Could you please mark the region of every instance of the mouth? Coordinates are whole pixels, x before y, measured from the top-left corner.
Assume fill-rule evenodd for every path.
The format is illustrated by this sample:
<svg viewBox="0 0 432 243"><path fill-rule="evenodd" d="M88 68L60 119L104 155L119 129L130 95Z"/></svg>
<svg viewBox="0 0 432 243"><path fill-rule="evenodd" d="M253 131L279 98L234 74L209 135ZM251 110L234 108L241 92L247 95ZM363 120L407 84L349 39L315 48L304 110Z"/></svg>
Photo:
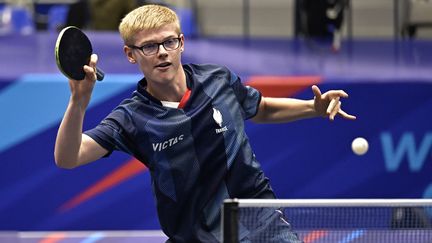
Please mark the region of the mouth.
<svg viewBox="0 0 432 243"><path fill-rule="evenodd" d="M163 63L159 63L159 64L154 67L156 68L166 68L172 65L170 62L161 62Z"/></svg>

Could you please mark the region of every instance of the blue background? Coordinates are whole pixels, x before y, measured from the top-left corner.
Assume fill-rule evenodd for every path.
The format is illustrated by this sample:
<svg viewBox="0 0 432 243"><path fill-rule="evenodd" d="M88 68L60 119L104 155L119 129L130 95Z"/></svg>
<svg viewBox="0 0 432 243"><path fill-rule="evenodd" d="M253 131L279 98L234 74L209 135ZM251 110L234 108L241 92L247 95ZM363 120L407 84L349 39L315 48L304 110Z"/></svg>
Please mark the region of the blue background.
<svg viewBox="0 0 432 243"><path fill-rule="evenodd" d="M228 66L247 83L251 78L260 76L297 77L305 75L319 76L318 85L324 91L331 89L343 89L351 96L343 102L343 109L359 118L355 121L337 119L333 122L320 118L310 119L284 124L259 125L246 121L246 129L256 155L279 198L415 198L432 197L432 74L432 41L418 41L359 40L343 44L340 52L332 53L326 43L306 43L293 40L267 39L252 40L226 39L187 39L183 62L210 62ZM53 161L53 150L57 130L69 99L69 88L66 79L57 72L53 53L56 33L39 33L28 36L1 36L0 41L0 119L0 230L44 230L159 229L149 175L145 170L67 210L60 210L64 204L133 159L123 153L115 153L110 157L73 170L58 169ZM88 33L100 58L99 66L106 71L106 80L97 84L93 98L85 118L85 129L93 127L124 98L129 96L140 77L138 68L128 63L122 52L122 42L116 33ZM363 156L357 156L351 152L351 141L359 135L369 140L370 150ZM314 97L308 84L292 97L307 99Z"/></svg>

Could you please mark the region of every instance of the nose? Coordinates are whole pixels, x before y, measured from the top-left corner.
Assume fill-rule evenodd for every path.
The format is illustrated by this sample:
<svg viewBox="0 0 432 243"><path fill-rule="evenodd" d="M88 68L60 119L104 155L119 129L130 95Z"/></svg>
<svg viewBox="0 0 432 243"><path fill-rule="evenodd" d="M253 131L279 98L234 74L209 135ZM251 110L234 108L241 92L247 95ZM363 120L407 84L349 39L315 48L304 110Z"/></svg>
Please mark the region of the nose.
<svg viewBox="0 0 432 243"><path fill-rule="evenodd" d="M158 49L158 53L157 51L158 56L167 55L168 55L167 51L163 45L162 42L160 45L159 43Z"/></svg>

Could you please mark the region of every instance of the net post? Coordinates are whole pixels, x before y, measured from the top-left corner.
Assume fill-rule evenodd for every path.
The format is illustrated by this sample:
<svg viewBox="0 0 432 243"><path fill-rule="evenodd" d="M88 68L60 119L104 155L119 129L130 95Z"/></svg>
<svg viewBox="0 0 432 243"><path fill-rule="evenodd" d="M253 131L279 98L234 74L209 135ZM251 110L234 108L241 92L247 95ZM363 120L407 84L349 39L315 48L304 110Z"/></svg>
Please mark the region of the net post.
<svg viewBox="0 0 432 243"><path fill-rule="evenodd" d="M223 204L222 207L222 242L225 243L237 243L239 242L238 235L238 212L239 204L238 199L226 199Z"/></svg>

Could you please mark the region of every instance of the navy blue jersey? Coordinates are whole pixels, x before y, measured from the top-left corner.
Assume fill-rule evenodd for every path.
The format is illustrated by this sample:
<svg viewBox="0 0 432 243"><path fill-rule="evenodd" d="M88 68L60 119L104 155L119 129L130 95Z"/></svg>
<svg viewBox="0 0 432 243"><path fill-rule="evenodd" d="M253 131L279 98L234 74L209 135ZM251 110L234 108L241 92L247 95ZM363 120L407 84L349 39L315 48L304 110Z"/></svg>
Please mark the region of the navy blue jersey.
<svg viewBox="0 0 432 243"><path fill-rule="evenodd" d="M151 174L153 188L156 199L158 214L162 229L173 242L218 242L220 231L220 211L223 200L227 198L274 198L274 194L253 153L244 130L244 121L256 115L261 98L261 94L256 89L243 85L240 79L227 68L213 65L196 65L191 64L183 66L186 73L188 87L191 91L190 98L182 109L163 107L161 102L146 92L146 79L141 80L131 98L125 100L117 107L95 128L85 132L108 151L119 150L130 154L141 161L148 167Z"/></svg>

